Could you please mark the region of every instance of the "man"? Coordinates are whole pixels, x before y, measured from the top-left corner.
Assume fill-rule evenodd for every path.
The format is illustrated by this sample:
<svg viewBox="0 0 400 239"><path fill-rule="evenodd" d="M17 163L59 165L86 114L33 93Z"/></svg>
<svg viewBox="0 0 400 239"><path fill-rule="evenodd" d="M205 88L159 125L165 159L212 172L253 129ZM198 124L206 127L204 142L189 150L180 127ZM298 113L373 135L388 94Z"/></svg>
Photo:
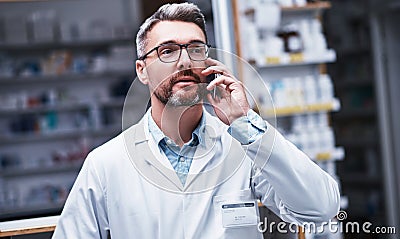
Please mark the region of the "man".
<svg viewBox="0 0 400 239"><path fill-rule="evenodd" d="M69 195L55 232L53 238L107 238L108 234L114 238L263 238L257 227L259 221L256 198L286 221L301 224L305 222L321 223L335 216L339 207L339 192L336 182L293 145L287 141L270 125L250 109L242 84L232 76L223 64L208 57L208 50L204 18L199 9L193 4L165 4L141 26L137 36L137 49L139 58L136 62L136 69L139 80L150 88L152 106L139 123L133 126L89 154ZM216 117L211 115L203 108L205 96L214 109ZM219 74L211 83L207 84L206 75ZM216 87L218 95L211 94Z"/></svg>

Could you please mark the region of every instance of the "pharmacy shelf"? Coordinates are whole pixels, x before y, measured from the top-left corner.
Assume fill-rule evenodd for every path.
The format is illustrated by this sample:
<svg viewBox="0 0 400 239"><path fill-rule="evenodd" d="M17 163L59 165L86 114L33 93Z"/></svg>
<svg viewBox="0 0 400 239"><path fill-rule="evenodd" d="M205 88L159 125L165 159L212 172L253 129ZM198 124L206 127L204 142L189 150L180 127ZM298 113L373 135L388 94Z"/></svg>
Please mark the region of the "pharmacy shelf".
<svg viewBox="0 0 400 239"><path fill-rule="evenodd" d="M60 74L45 75L31 74L0 74L0 98L8 101L9 97L15 96L26 91L36 96L47 90L63 90L74 93L74 98L57 101L55 105L40 105L20 109L21 104L8 104L15 108L6 108L4 101L0 108L0 118L11 116L2 121L0 136L0 151L9 152L16 158L23 158L27 155L35 156L37 149L41 149L44 157L51 158L52 145L56 143L61 146L68 147L70 143L86 138L90 141L90 145L97 145L116 135L122 131L121 121L115 121L116 124L102 125L102 121L114 122L108 119L117 115L115 111L104 115L104 107L111 107L117 111L119 106L123 106L123 102L113 98L108 99L100 98L94 99L98 94L103 95L110 91L109 87L121 80L133 81L135 74L133 67L123 67L118 64L112 64L95 72L89 69L83 72L66 71ZM36 198L29 198L29 191L19 191L24 189L23 184L28 180L33 180L32 185L37 185L35 180L45 177L49 182L63 174L68 182L67 187L62 187L64 194L68 192L84 160L78 159L75 161L55 162L49 165L32 162L32 165L40 165L39 168L27 168L22 165L0 171L1 190L0 198L7 199L6 201L0 199L0 221L45 215L55 215L60 213L64 204L64 200L54 201ZM114 57L110 51L116 47L125 47L133 44L135 39L106 39L64 42L50 42L18 44L11 42L4 44L0 44L0 52L5 54L11 59L40 58L47 57L50 53L59 50L85 56L90 58L93 52L104 52L105 57ZM54 129L34 132L14 133L8 128L12 116L18 116L15 120L24 119L25 116L46 114L48 112L56 112L65 122ZM94 120L85 127L76 128L73 121L76 117L76 113L90 114ZM93 86L97 86L86 95L76 91ZM7 187L11 187L12 191L8 194ZM27 158L37 161L38 157ZM7 186L3 191L2 185Z"/></svg>
<svg viewBox="0 0 400 239"><path fill-rule="evenodd" d="M335 161L339 160L343 160L345 157L345 151L343 147L338 147L334 149L335 150L325 152L321 152L314 154L316 155L311 156L312 159L319 162L334 160Z"/></svg>
<svg viewBox="0 0 400 239"><path fill-rule="evenodd" d="M100 129L93 129L81 130L77 129L65 130L57 130L45 133L37 133L15 134L3 136L0 136L0 145L11 144L28 143L48 141L57 140L64 140L77 138L85 136L100 137L108 136L117 134L122 131L120 126L108 126Z"/></svg>
<svg viewBox="0 0 400 239"><path fill-rule="evenodd" d="M311 54L300 53L292 54L285 54L281 56L273 57L265 57L265 59L256 61L250 59L249 62L255 62L256 67L260 68L281 67L289 66L306 65L320 64L334 62L336 61L336 53L333 49L329 49L322 53L317 55Z"/></svg>
<svg viewBox="0 0 400 239"><path fill-rule="evenodd" d="M325 112L338 111L340 108L340 102L339 100L335 98L332 102L307 105L303 105L286 107L279 107L272 109L262 109L260 110L261 114L267 116L267 117L271 117L275 115L277 117L284 117L296 115L312 113L321 112Z"/></svg>
<svg viewBox="0 0 400 239"><path fill-rule="evenodd" d="M52 106L42 105L25 108L11 108L7 109L7 108L0 109L0 116L6 116L22 114L47 113L45 112L66 112L73 111L88 110L90 107L90 105L85 103L76 103L78 102L72 103L73 102L69 103L63 103Z"/></svg>
<svg viewBox="0 0 400 239"><path fill-rule="evenodd" d="M55 166L50 166L37 168L25 169L9 169L2 171L0 171L0 177L6 178L21 177L31 176L38 175L51 174L69 172L78 172L82 165L83 161L83 160L76 161L78 162L67 164L62 164Z"/></svg>
<svg viewBox="0 0 400 239"><path fill-rule="evenodd" d="M24 84L25 87L28 84L46 83L69 82L78 82L103 79L114 80L119 77L134 75L132 70L120 70L116 71L112 71L108 71L96 73L69 73L58 75L29 76L23 77L0 77L0 85L19 85Z"/></svg>
<svg viewBox="0 0 400 239"><path fill-rule="evenodd" d="M134 42L134 39L99 39L74 41L56 42L46 42L26 43L22 43L16 44L6 43L0 44L0 51L15 52L40 51L46 50L61 49L83 49L87 50L88 49L105 48L113 45L124 44L130 44Z"/></svg>

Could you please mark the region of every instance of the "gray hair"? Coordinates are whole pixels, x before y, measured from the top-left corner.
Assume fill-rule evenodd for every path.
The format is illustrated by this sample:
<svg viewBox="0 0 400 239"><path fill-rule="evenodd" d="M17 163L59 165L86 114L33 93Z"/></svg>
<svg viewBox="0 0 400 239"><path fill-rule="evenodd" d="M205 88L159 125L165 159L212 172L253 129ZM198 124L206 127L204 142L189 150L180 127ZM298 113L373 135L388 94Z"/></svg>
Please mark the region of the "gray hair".
<svg viewBox="0 0 400 239"><path fill-rule="evenodd" d="M147 39L146 39L148 32L150 32L156 23L163 21L179 21L195 23L201 29L205 36L207 42L207 36L205 28L205 19L199 8L195 5L191 3L181 3L179 4L176 3L172 4L166 4L160 7L153 15L146 19L144 23L141 25L136 37L137 54L139 58L145 54L145 50L147 43Z"/></svg>

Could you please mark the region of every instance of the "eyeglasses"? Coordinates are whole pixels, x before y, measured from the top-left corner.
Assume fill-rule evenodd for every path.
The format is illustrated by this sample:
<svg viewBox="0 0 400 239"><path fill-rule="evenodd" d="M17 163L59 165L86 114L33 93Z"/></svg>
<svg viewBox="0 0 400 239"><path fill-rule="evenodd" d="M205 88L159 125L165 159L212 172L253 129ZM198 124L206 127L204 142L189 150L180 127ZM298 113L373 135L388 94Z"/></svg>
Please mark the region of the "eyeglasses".
<svg viewBox="0 0 400 239"><path fill-rule="evenodd" d="M161 62L168 63L174 62L178 61L180 57L182 52L182 48L186 48L189 58L194 61L203 61L208 58L209 48L211 46L204 43L191 43L185 44L169 43L165 43L167 44L162 44L152 49L143 56L138 59L143 61L148 55L154 51L156 51L159 58Z"/></svg>

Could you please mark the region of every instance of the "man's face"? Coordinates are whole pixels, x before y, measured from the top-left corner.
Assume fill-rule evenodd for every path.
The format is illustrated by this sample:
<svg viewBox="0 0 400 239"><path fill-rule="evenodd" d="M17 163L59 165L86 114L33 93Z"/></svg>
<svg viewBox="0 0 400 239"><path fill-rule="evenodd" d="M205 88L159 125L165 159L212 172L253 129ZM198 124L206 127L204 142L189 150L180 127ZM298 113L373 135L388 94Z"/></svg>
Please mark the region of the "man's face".
<svg viewBox="0 0 400 239"><path fill-rule="evenodd" d="M196 104L202 100L206 92L205 88L205 84L198 83L205 83L205 77L199 73L206 68L204 61L194 61L190 59L187 51L183 47L180 58L176 62L164 63L158 58L157 51L153 51L144 61L144 67L147 74L149 87L152 94L152 99L154 97L164 105L179 106L188 106ZM177 21L163 21L156 24L147 36L148 42L145 53L162 44L169 43L187 44L188 43L205 43L205 37L202 31L196 24L192 23Z"/></svg>

